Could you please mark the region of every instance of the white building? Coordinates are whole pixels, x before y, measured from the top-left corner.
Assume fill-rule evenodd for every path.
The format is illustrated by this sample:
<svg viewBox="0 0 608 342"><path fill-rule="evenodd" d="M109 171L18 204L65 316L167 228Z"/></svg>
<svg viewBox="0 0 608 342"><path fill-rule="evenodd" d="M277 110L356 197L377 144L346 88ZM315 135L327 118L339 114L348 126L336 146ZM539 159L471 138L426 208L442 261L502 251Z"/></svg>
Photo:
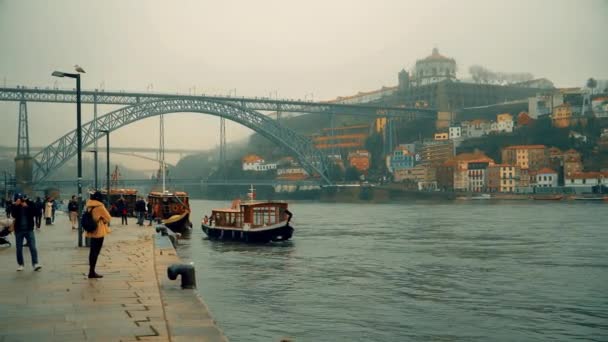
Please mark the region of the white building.
<svg viewBox="0 0 608 342"><path fill-rule="evenodd" d="M558 187L558 176L557 172L548 168L543 168L538 171L535 177L536 181L535 186L538 187Z"/></svg>
<svg viewBox="0 0 608 342"><path fill-rule="evenodd" d="M461 122L462 132L462 136L465 138L473 138L480 137L486 135L490 133L492 128L492 124L488 121L479 119L475 120Z"/></svg>
<svg viewBox="0 0 608 342"><path fill-rule="evenodd" d="M421 86L440 82L446 80L456 80L456 63L454 59L443 56L439 53L437 48L434 48L431 55L421 60L416 61L416 64L412 74L412 85Z"/></svg>
<svg viewBox="0 0 608 342"><path fill-rule="evenodd" d="M553 108L563 104L563 95L558 93L553 94L543 95L536 95L538 96L528 98L528 114L532 119L536 119L540 116L550 114L552 113Z"/></svg>
<svg viewBox="0 0 608 342"><path fill-rule="evenodd" d="M265 160L261 157L253 154L245 156L242 160L242 169L245 171L264 171L273 170L277 169L277 163L265 163Z"/></svg>
<svg viewBox="0 0 608 342"><path fill-rule="evenodd" d="M565 186L572 187L591 187L595 186L600 185L608 186L608 172L581 172L577 173L573 173L571 176L566 176L565 181Z"/></svg>
<svg viewBox="0 0 608 342"><path fill-rule="evenodd" d="M462 137L462 130L460 126L452 126L450 127L449 128L449 139L458 139Z"/></svg>

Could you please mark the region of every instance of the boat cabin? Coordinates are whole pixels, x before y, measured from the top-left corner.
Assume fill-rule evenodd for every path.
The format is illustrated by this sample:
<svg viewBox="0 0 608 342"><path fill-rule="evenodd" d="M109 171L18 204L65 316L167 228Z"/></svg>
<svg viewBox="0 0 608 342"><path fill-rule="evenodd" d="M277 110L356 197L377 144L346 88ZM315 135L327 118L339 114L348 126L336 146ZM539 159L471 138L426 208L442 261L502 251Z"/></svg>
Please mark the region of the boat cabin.
<svg viewBox="0 0 608 342"><path fill-rule="evenodd" d="M213 209L209 221L210 225L230 228L247 230L249 229L274 225L287 220L287 210L288 204L280 202L265 202L267 201L241 203L237 200L237 204L233 202L232 208Z"/></svg>
<svg viewBox="0 0 608 342"><path fill-rule="evenodd" d="M117 205L121 197L124 201L127 209L128 216L134 216L135 204L137 197L137 189L110 189L109 203L110 207L109 210L111 215L115 217L121 216L121 214L118 210ZM102 203L108 203L108 197L106 188L99 191L102 193ZM92 193L90 191L90 196Z"/></svg>
<svg viewBox="0 0 608 342"><path fill-rule="evenodd" d="M166 219L172 216L181 214L189 210L189 195L185 192L175 192L171 193L165 192L150 192L148 195L148 202L151 203L155 216L164 219Z"/></svg>

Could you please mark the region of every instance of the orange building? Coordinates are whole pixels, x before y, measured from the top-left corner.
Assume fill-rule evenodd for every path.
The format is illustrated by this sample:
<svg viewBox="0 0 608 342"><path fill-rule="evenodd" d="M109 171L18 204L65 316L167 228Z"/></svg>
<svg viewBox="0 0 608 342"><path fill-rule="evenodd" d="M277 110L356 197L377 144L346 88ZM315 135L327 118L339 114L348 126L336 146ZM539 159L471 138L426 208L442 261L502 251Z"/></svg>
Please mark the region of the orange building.
<svg viewBox="0 0 608 342"><path fill-rule="evenodd" d="M369 135L370 125L353 125L351 126L347 126L331 128L323 128L321 135L314 136L312 139L316 148L320 150L337 148L354 149L361 148L364 146L365 142Z"/></svg>
<svg viewBox="0 0 608 342"><path fill-rule="evenodd" d="M554 126L560 128L564 128L569 126L572 116L572 110L569 104L565 103L553 108L552 119Z"/></svg>
<svg viewBox="0 0 608 342"><path fill-rule="evenodd" d="M438 178L440 187L444 187L451 182L444 178L451 176L443 173L453 171L453 183L452 181L453 189L457 191L465 191L474 188L478 191L485 186L486 182L485 180L486 174L485 170L479 165L484 165L491 166L495 164L493 159L490 158L481 152L476 152L472 153L462 153L457 155L443 163L443 167L438 169ZM470 182L470 177L474 181L475 185ZM475 165L475 171L471 166ZM469 170L470 165L471 167L471 174Z"/></svg>
<svg viewBox="0 0 608 342"><path fill-rule="evenodd" d="M545 145L514 145L502 149L502 163L507 164L516 165L523 169L537 170L548 165L548 152Z"/></svg>
<svg viewBox="0 0 608 342"><path fill-rule="evenodd" d="M520 112L517 117L517 125L518 127L527 126L532 124L534 120L530 117L528 113L524 112Z"/></svg>
<svg viewBox="0 0 608 342"><path fill-rule="evenodd" d="M583 171L583 166L580 153L574 149L570 149L563 153L563 165L564 177L568 177Z"/></svg>
<svg viewBox="0 0 608 342"><path fill-rule="evenodd" d="M369 169L370 165L370 161L371 157L369 152L366 150L357 150L348 154L348 160L349 164L356 169L361 172L365 172Z"/></svg>

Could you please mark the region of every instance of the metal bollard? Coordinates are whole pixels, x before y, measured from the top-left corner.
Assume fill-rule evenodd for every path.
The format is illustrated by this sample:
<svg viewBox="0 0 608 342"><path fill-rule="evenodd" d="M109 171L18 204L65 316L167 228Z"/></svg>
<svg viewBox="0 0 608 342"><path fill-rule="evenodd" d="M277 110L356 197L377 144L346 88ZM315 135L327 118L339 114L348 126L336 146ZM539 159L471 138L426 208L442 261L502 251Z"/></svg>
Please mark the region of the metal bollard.
<svg viewBox="0 0 608 342"><path fill-rule="evenodd" d="M162 236L164 236L168 235L167 230L168 228L164 225L159 225L161 224L157 225L156 225L155 229L157 233L161 233Z"/></svg>
<svg viewBox="0 0 608 342"><path fill-rule="evenodd" d="M196 284L195 271L194 266L190 264L172 264L167 269L167 275L170 280L176 280L178 275L181 275L181 285L182 289L192 289L196 288Z"/></svg>

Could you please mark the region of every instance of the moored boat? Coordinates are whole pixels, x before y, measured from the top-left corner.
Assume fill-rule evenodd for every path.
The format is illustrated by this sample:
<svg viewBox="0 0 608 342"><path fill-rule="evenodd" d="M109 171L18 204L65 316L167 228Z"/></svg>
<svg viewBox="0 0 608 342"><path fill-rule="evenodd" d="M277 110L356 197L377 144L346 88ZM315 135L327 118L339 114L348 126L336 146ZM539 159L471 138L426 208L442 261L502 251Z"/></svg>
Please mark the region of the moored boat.
<svg viewBox="0 0 608 342"><path fill-rule="evenodd" d="M212 240L234 240L246 242L259 242L264 243L272 241L285 241L290 239L293 235L294 229L290 224L292 214L288 209L288 203L280 201L258 201L254 200L255 196L252 187L248 201L242 202L238 199L233 201L230 208L212 209L211 216L206 216L201 223L201 227L204 233Z"/></svg>
<svg viewBox="0 0 608 342"><path fill-rule="evenodd" d="M478 194L471 197L471 200L487 200L492 199L492 196L489 194Z"/></svg>
<svg viewBox="0 0 608 342"><path fill-rule="evenodd" d="M601 202L606 201L608 198L608 197L600 196L577 196L572 198L575 200L580 201Z"/></svg>
<svg viewBox="0 0 608 342"><path fill-rule="evenodd" d="M553 200L558 201L556 200L561 200L565 197L563 195L551 194L547 195L534 195L532 198L535 200Z"/></svg>
<svg viewBox="0 0 608 342"><path fill-rule="evenodd" d="M173 231L179 233L183 234L187 233L191 230L192 224L189 219L190 210L189 201L189 195L185 192L171 192L166 191L162 192L150 192L148 195L148 201L152 204L153 216Z"/></svg>

